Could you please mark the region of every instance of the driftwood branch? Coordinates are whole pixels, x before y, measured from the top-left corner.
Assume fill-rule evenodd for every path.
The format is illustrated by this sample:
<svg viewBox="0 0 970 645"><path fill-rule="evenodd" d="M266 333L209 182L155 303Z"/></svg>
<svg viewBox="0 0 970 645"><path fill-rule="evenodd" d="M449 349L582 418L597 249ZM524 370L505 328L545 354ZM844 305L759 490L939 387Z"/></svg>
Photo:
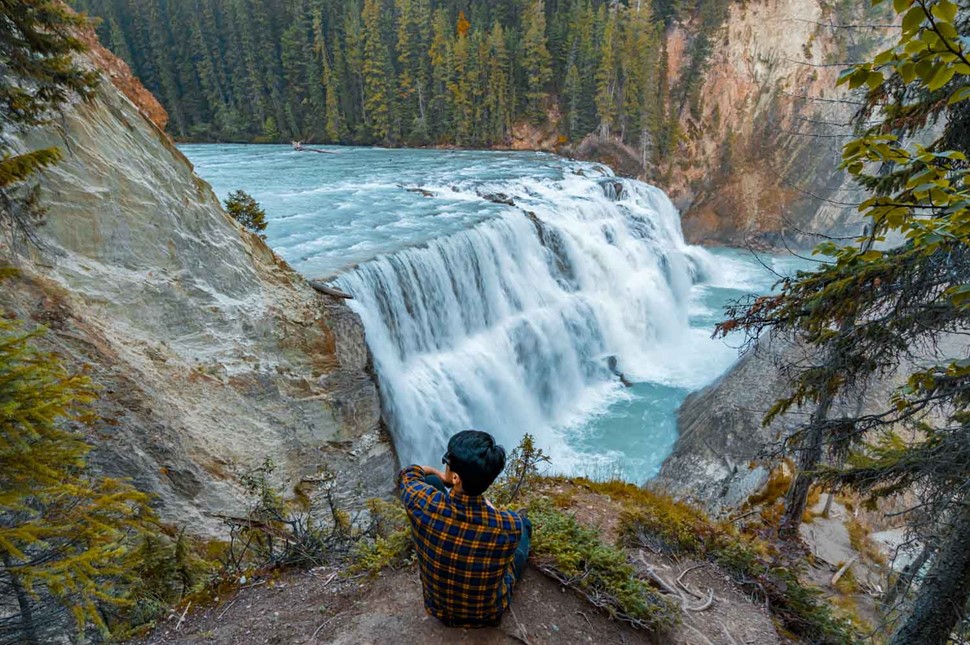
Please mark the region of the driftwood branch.
<svg viewBox="0 0 970 645"><path fill-rule="evenodd" d="M185 620L187 614L192 605L192 601L189 601L179 619L176 625L175 630L177 632L180 630L184 620Z"/></svg>
<svg viewBox="0 0 970 645"><path fill-rule="evenodd" d="M315 281L309 281L310 286L315 290L323 294L333 297L346 300L353 299L353 296L339 290Z"/></svg>
<svg viewBox="0 0 970 645"><path fill-rule="evenodd" d="M714 589L708 589L708 593L703 602L699 605L692 605L687 595L673 584L667 581L657 573L655 569L646 559L642 549L638 554L638 560L646 566L645 573L646 577L659 587L662 590L680 600L682 610L686 612L700 612L709 609L713 604L715 598ZM699 565L686 569L677 579L677 584L686 587L682 581L683 575L692 570L697 568L703 565ZM693 593L688 588L688 592Z"/></svg>
<svg viewBox="0 0 970 645"><path fill-rule="evenodd" d="M676 579L676 584L680 586L685 591L701 600L705 599L705 595L698 591L690 587L685 583L683 581L684 576L688 573L704 566L704 562L684 569Z"/></svg>
<svg viewBox="0 0 970 645"><path fill-rule="evenodd" d="M528 633L526 629L518 619L514 611L514 609L510 604L509 609L517 626L517 632L505 632L510 636L526 645L532 645L528 638Z"/></svg>
<svg viewBox="0 0 970 645"><path fill-rule="evenodd" d="M256 531L293 543L297 541L295 537L282 528L275 526L270 523L250 518L211 513L210 516L223 520L227 525L241 527Z"/></svg>
<svg viewBox="0 0 970 645"><path fill-rule="evenodd" d="M293 150L299 152L311 152L323 154L328 154L335 155L340 153L333 151L318 148L308 147L304 145L300 142L294 141L292 144Z"/></svg>
<svg viewBox="0 0 970 645"><path fill-rule="evenodd" d="M226 614L236 603L238 599L234 599L226 605L226 606L220 613L216 619L221 621Z"/></svg>
<svg viewBox="0 0 970 645"><path fill-rule="evenodd" d="M832 578L830 583L833 588L855 562L858 558L858 555L854 555L840 568Z"/></svg>

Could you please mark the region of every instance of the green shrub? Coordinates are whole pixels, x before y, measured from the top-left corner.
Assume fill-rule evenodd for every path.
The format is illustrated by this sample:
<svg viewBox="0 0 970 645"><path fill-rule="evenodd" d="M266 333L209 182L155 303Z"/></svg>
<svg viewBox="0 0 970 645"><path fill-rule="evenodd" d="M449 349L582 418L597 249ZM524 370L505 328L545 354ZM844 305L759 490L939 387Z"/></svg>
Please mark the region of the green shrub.
<svg viewBox="0 0 970 645"><path fill-rule="evenodd" d="M549 464L551 460L542 450L535 445L534 437L530 434L526 433L516 448L509 454L504 471L498 480L492 486L489 494L495 503L501 506L512 505L521 493L527 493L540 478L540 465Z"/></svg>
<svg viewBox="0 0 970 645"><path fill-rule="evenodd" d="M352 554L353 563L349 569L354 572L365 572L374 575L387 568L400 569L410 565L413 560L414 552L410 526L403 508L400 503L379 499L370 499L367 506L371 519L371 526L367 533L371 539L358 542Z"/></svg>
<svg viewBox="0 0 970 645"><path fill-rule="evenodd" d="M225 203L227 213L245 228L257 234L262 240L267 237L261 233L267 228L265 211L252 196L241 190L237 190L229 195Z"/></svg>
<svg viewBox="0 0 970 645"><path fill-rule="evenodd" d="M540 570L581 593L594 605L605 610L613 617L637 627L653 631L663 631L677 625L680 611L647 583L639 579L623 551L602 542L597 530L582 526L574 517L559 510L546 500L536 500L529 505L529 514L534 526L532 553Z"/></svg>

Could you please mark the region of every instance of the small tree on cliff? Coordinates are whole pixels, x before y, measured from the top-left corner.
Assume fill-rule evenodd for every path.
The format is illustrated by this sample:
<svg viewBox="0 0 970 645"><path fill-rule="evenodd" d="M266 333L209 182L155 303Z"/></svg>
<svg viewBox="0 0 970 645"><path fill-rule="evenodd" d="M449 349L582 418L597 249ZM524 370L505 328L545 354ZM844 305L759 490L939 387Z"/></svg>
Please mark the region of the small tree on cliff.
<svg viewBox="0 0 970 645"><path fill-rule="evenodd" d="M56 356L37 350L32 343L39 333L24 333L17 325L0 316L0 608L0 643L41 643L70 629L71 620L80 632L92 626L105 630L104 607L124 604L134 564L131 536L144 530L152 516L145 496L124 482L96 477L86 466L87 443L66 425L89 423L94 420L87 405L94 397L87 378L67 372Z"/></svg>
<svg viewBox="0 0 970 645"><path fill-rule="evenodd" d="M951 0L894 0L894 9L903 16L898 43L869 62L849 69L839 81L855 88L868 87L868 105L861 116L879 121L843 148L844 167L875 194L859 206L868 221L867 234L842 248L827 242L815 251L832 259L821 270L784 281L778 294L749 300L732 308L720 332L743 328L754 338L769 330L794 337L817 349L818 362L797 368L789 390L769 412L765 422L800 406L814 410L809 422L790 436L788 447L798 455L799 472L787 497L783 529L795 533L810 483L818 478L868 494L872 500L910 490L921 498L910 518L912 528L937 545L915 601L893 633L891 643L944 643L964 613L970 591L970 358L932 351L949 335L965 336L970 320L970 168L966 155L970 68L967 44L968 15ZM832 403L872 380L901 370L909 370L908 382L875 412L848 414L837 411ZM927 146L909 143L906 138L945 114L947 121L943 136ZM904 241L888 250L875 249L891 235Z"/></svg>
<svg viewBox="0 0 970 645"><path fill-rule="evenodd" d="M266 215L265 211L251 195L241 190L237 190L229 195L225 202L226 212L245 228L257 234L262 239L267 238L262 232L267 228Z"/></svg>
<svg viewBox="0 0 970 645"><path fill-rule="evenodd" d="M37 192L28 185L30 177L39 170L55 164L61 157L60 149L53 147L16 154L8 147L11 129L35 126L49 122L57 109L73 96L90 97L97 80L97 73L78 66L72 57L86 48L76 34L88 24L83 17L73 13L60 0L6 0L0 4L0 134L0 226L13 240L22 239L37 243L32 227L42 212L37 203Z"/></svg>

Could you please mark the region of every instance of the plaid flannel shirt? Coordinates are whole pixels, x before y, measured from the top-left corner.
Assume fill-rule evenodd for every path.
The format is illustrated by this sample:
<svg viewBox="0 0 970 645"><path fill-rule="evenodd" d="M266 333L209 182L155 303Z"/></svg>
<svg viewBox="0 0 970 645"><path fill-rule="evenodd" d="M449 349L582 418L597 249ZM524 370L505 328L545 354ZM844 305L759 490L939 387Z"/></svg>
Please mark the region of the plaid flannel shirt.
<svg viewBox="0 0 970 645"><path fill-rule="evenodd" d="M399 491L412 527L412 534L419 565L426 611L449 626L476 626L497 624L508 605L514 581L512 564L515 551L523 530L523 520L515 513L490 507L483 496L471 496L455 492L445 494L425 482L426 472L419 466L411 466L401 471L399 478Z"/></svg>

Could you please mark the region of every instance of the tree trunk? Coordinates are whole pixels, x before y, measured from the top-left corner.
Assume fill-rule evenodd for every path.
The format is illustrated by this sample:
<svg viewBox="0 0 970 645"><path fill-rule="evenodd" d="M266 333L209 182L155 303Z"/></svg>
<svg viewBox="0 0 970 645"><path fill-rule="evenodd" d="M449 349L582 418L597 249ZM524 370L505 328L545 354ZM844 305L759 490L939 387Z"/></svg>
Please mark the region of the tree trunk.
<svg viewBox="0 0 970 645"><path fill-rule="evenodd" d="M23 641L26 645L39 645L39 640L37 636L36 629L33 618L30 598L16 574L12 570L13 564L8 554L5 553L2 558L4 567L9 577L19 605L21 622L23 631L22 635Z"/></svg>
<svg viewBox="0 0 970 645"><path fill-rule="evenodd" d="M426 119L425 108L421 83L418 83L417 90L418 97L419 111L420 118L422 123L426 123Z"/></svg>
<svg viewBox="0 0 970 645"><path fill-rule="evenodd" d="M914 580L929 560L934 550L930 543L927 543L913 562L906 566L902 572L898 575L883 599L882 604L887 610L893 608L900 594L906 594L910 588Z"/></svg>
<svg viewBox="0 0 970 645"><path fill-rule="evenodd" d="M814 472L822 462L825 436L823 425L827 419L833 400L833 394L824 394L812 416L805 440L798 456L797 471L785 498L785 510L780 522L779 537L786 540L796 538L799 534L799 529L807 504L810 489L814 481Z"/></svg>
<svg viewBox="0 0 970 645"><path fill-rule="evenodd" d="M949 529L928 573L922 581L911 611L892 636L889 645L908 645L914 643L925 645L944 645L955 627L964 617L964 613L970 591L970 498L965 498L950 522Z"/></svg>
<svg viewBox="0 0 970 645"><path fill-rule="evenodd" d="M834 492L830 491L827 496L826 503L822 513L822 517L829 518L831 513L831 508L833 504L834 498Z"/></svg>
<svg viewBox="0 0 970 645"><path fill-rule="evenodd" d="M824 426L835 398L835 392L825 391L820 398L817 406L811 417L807 435L801 447L802 451L799 455L796 475L786 496L784 513L780 522L779 537L783 539L793 539L798 537L799 529L806 506L811 486L815 479L814 472L822 462L826 437ZM830 345L826 352L826 367L831 370L841 358L836 348ZM840 324L839 336L843 336L854 327L855 317L851 316ZM875 240L870 236L861 246L863 253L869 251Z"/></svg>

